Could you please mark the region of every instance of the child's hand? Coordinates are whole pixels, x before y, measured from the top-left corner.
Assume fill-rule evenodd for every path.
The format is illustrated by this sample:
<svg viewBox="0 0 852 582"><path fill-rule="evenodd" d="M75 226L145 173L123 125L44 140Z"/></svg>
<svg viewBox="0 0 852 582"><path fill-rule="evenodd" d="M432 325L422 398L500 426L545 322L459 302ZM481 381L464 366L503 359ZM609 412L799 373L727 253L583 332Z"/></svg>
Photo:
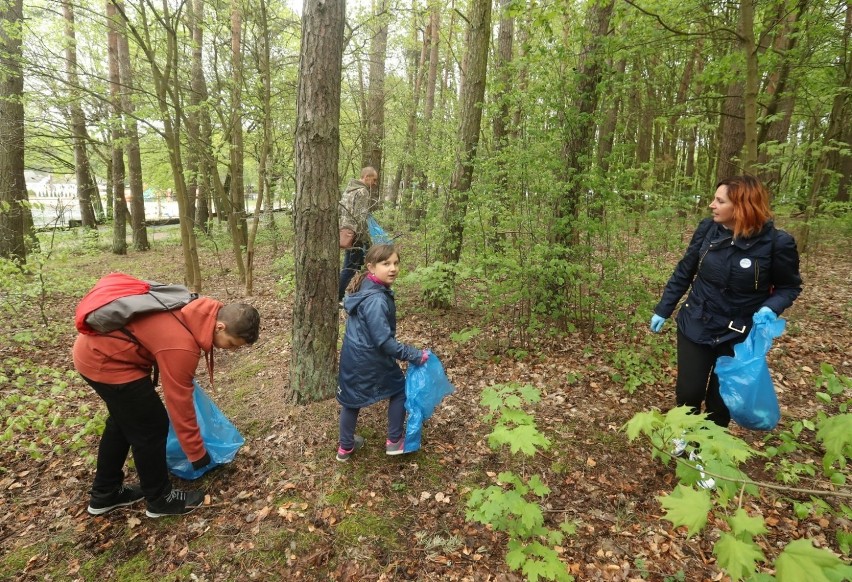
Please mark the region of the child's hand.
<svg viewBox="0 0 852 582"><path fill-rule="evenodd" d="M429 351L424 349L423 351L422 349L422 356L419 365L421 365L425 364L429 357L430 352Z"/></svg>

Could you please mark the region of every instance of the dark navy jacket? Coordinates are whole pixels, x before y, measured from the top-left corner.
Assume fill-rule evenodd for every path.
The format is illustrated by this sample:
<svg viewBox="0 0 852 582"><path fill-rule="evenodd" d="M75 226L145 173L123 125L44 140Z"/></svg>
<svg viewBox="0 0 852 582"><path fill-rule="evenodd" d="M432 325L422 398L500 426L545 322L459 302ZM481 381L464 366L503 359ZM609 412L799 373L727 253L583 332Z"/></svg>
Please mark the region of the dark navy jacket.
<svg viewBox="0 0 852 582"><path fill-rule="evenodd" d="M801 277L799 271L799 257L794 238L786 232L776 229L770 220L759 233L749 238L734 239L732 231L708 218L699 224L683 257L677 265L654 312L664 318L670 317L684 293L692 287L677 316L678 330L695 343L712 345L731 340L744 340L752 325L752 315L764 305L779 315L791 305L801 291Z"/></svg>
<svg viewBox="0 0 852 582"><path fill-rule="evenodd" d="M361 408L390 397L405 389L405 377L396 360L419 362L422 355L422 350L398 342L395 337L396 327L396 311L393 293L389 288L365 278L359 291L344 298L344 308L348 315L340 357L338 394L337 399L341 405L351 408Z"/></svg>

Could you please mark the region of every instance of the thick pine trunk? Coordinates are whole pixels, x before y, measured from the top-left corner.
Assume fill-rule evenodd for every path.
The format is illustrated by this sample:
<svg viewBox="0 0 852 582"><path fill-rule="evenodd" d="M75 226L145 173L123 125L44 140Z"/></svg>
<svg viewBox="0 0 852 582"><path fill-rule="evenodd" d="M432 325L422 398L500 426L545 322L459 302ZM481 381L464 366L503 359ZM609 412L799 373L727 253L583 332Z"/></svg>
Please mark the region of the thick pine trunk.
<svg viewBox="0 0 852 582"><path fill-rule="evenodd" d="M337 297L339 258L337 223L340 95L345 10L344 3L337 0L306 0L303 13L297 105L296 140L296 195L294 207L295 241L294 245L296 290L293 305L293 321L292 356L290 368L290 388L296 402L303 403L333 397L337 384L337 353L338 321Z"/></svg>

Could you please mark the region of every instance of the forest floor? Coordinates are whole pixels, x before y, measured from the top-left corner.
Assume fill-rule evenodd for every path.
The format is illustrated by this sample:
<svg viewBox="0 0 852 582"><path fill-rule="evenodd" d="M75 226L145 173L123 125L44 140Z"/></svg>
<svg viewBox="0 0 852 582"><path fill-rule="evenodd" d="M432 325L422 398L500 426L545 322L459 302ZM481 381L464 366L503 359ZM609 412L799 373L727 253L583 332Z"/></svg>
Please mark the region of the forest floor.
<svg viewBox="0 0 852 582"><path fill-rule="evenodd" d="M629 393L612 379L612 353L621 347L609 332L528 338L523 351L507 357L506 324L485 326L463 294L449 311L429 310L411 286L398 292L398 338L438 353L456 390L425 425L421 451L395 458L384 455L385 404L364 409L358 425L368 444L348 464L335 461L338 409L333 400L305 406L290 404L287 396L292 304L279 296L278 274L268 249L257 256L256 294L248 300L262 312L262 336L254 346L231 353L216 352L215 387L209 393L245 436L246 443L234 462L182 487L200 487L208 494L207 505L184 517L146 519L143 503L95 518L85 513L94 466L81 453L95 454L97 435L86 435L81 451L35 459L20 448L0 448L0 580L429 580L510 581L522 579L505 565L506 536L465 518L465 505L470 489L495 484L499 472L507 470L540 475L551 491L542 502L551 528L568 519L578 526L558 549L568 570L578 580L726 581L711 550L725 524L716 523L691 538L667 521L656 497L670 492L677 482L673 466L652 461L649 444L629 441L621 428L635 413L656 407L666 411L673 403L674 369L664 382ZM825 248L803 258L804 293L789 313L788 333L778 339L769 359L784 414L776 433L816 413L815 379L823 362L833 365L838 373L852 377L852 259L847 249ZM543 399L535 409L537 427L553 441L553 447L522 463L489 448L479 397L484 386L507 382L529 383L541 389ZM745 510L764 517L770 530L758 539L767 558L773 559L788 542L804 536L839 555L835 532L850 532L850 521L828 516L797 518L790 499L808 500L806 496L762 489L760 498L746 498ZM73 269L92 280L109 271L120 270L160 281L181 281L180 247L160 242L150 252L82 257ZM67 320L63 334L35 346L1 345L4 377L15 378L15 362L37 360L40 366L62 371L72 369L73 309L79 297L55 292L49 297L50 312ZM102 402L76 378L73 403L57 395L51 408L69 416L102 410ZM233 274L206 278L204 293L227 301L242 296ZM766 435L732 427L732 433L759 449ZM483 332L467 341L453 341L450 334L479 326ZM202 272L219 273L219 259L204 254ZM759 460L746 469L756 480L770 480ZM199 371L199 383L211 387L206 372ZM664 333L675 343L671 322ZM10 380L0 396L14 391Z"/></svg>

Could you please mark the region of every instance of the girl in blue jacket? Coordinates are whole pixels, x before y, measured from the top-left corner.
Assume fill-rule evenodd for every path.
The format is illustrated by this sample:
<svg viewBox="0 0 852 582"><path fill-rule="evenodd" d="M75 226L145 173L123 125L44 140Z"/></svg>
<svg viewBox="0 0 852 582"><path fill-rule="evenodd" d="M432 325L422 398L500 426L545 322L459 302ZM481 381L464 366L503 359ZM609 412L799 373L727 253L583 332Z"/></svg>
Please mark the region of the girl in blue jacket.
<svg viewBox="0 0 852 582"><path fill-rule="evenodd" d="M714 370L717 358L722 355L733 356L733 346L746 338L756 318L774 318L791 305L801 292L798 252L794 238L786 232L776 229L771 219L768 192L756 177L745 175L722 180L718 185L711 206L712 216L699 224L686 251L668 282L651 320L651 331L658 332L675 310L682 296L690 289L677 317L678 373L676 387L676 405L689 405L697 414L703 405L710 420L723 427L730 423L730 414L720 395L718 378Z"/></svg>
<svg viewBox="0 0 852 582"><path fill-rule="evenodd" d="M403 426L405 415L405 377L396 360L422 364L428 359L428 352L399 342L395 339L396 325L396 313L394 295L390 288L399 273L399 255L392 244L380 244L370 248L365 258L367 272L358 275L349 288L351 293L344 298L343 305L348 315L340 358L337 400L341 406L337 460L345 463L364 443L364 439L354 433L360 409L389 398L386 455L398 455L404 452Z"/></svg>

